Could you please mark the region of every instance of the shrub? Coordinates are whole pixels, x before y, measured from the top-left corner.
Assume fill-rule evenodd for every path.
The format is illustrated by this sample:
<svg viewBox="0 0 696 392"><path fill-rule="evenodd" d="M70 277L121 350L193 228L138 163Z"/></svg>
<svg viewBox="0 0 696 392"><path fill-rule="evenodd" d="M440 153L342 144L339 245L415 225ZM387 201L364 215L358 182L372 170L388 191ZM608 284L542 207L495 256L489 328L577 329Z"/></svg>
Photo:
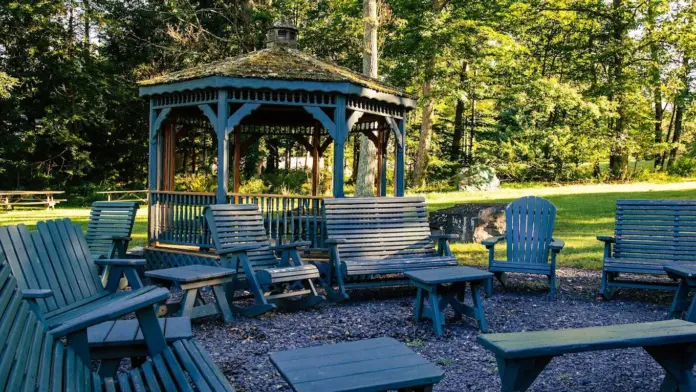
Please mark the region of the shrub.
<svg viewBox="0 0 696 392"><path fill-rule="evenodd" d="M672 164L668 166L667 171L670 175L673 175L681 177L688 177L694 175L696 172L696 159L689 157L679 157Z"/></svg>

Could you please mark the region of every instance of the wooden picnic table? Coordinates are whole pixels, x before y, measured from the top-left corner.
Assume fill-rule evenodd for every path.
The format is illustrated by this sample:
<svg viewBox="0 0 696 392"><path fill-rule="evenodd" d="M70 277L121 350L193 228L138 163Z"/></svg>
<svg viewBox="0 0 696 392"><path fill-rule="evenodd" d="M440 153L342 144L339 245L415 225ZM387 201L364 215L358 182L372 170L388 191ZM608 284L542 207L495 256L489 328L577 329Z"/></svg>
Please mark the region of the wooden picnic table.
<svg viewBox="0 0 696 392"><path fill-rule="evenodd" d="M440 381L444 374L443 370L428 361L401 343L391 338L377 338L315 347L303 348L270 354L270 359L295 392L383 392L392 390L403 391L432 391L432 387Z"/></svg>
<svg viewBox="0 0 696 392"><path fill-rule="evenodd" d="M54 208L56 204L67 200L65 199L56 199L55 196L66 193L63 191L52 191L0 191L0 205L9 210L16 206L26 206L45 205L47 209Z"/></svg>
<svg viewBox="0 0 696 392"><path fill-rule="evenodd" d="M681 318L683 312L687 311L686 318L687 321L696 322L696 295L690 304L688 297L689 292L696 289L696 266L678 263L670 264L664 266L665 271L669 277L679 282L673 302L670 309L670 315L674 318Z"/></svg>
<svg viewBox="0 0 696 392"><path fill-rule="evenodd" d="M448 305L452 307L455 313L455 318L460 319L464 315L475 319L480 330L484 333L488 332L483 304L481 298L481 289L494 277L492 273L474 268L463 266L412 271L405 272L405 276L409 278L418 289L414 314L414 321L419 322L423 317L432 319L434 329L437 336L442 336L445 322L444 311ZM464 301L467 284L470 284L473 306L466 305ZM424 306L426 293L428 297L428 306Z"/></svg>
<svg viewBox="0 0 696 392"><path fill-rule="evenodd" d="M122 190L120 191L101 191L95 193L107 196L107 201L136 201L142 203L147 203L149 196L149 190Z"/></svg>

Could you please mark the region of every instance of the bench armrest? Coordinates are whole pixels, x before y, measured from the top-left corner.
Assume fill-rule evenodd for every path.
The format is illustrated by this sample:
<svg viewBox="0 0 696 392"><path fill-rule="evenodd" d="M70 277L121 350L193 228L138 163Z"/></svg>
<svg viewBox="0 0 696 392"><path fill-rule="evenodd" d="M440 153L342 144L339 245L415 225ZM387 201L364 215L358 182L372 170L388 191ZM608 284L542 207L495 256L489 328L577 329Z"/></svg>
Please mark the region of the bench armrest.
<svg viewBox="0 0 696 392"><path fill-rule="evenodd" d="M155 305L169 298L169 291L164 288L154 288L147 292L139 295L133 295L120 300L109 303L106 306L99 308L63 323L50 331L50 333L57 337L63 337L109 320L114 320L133 312Z"/></svg>
<svg viewBox="0 0 696 392"><path fill-rule="evenodd" d="M459 235L457 234L432 234L431 237L434 240L454 240L459 238Z"/></svg>
<svg viewBox="0 0 696 392"><path fill-rule="evenodd" d="M219 256L227 255L233 253L239 253L258 249L267 245L260 243L250 243L248 244L243 244L229 248L218 250L216 250L216 254Z"/></svg>
<svg viewBox="0 0 696 392"><path fill-rule="evenodd" d="M22 295L24 299L43 299L51 297L54 295L53 291L49 289L26 289L21 291Z"/></svg>
<svg viewBox="0 0 696 392"><path fill-rule="evenodd" d="M334 245L343 244L347 243L347 240L342 238L330 238L325 241L326 244L330 245Z"/></svg>
<svg viewBox="0 0 696 392"><path fill-rule="evenodd" d="M97 259L93 261L100 266L108 266L129 267L136 267L143 266L147 263L145 259Z"/></svg>
<svg viewBox="0 0 696 392"><path fill-rule="evenodd" d="M270 247L271 250L283 250L310 246L312 243L309 241L298 241L296 242L278 245Z"/></svg>
<svg viewBox="0 0 696 392"><path fill-rule="evenodd" d="M551 243L549 246L552 251L557 253L561 251L565 245L565 242L562 240L553 238Z"/></svg>
<svg viewBox="0 0 696 392"><path fill-rule="evenodd" d="M482 241L481 244L489 248L493 247L498 243L504 240L506 238L503 236L495 236Z"/></svg>
<svg viewBox="0 0 696 392"><path fill-rule="evenodd" d="M615 243L616 241L614 237L612 236L596 236L597 240L607 243Z"/></svg>
<svg viewBox="0 0 696 392"><path fill-rule="evenodd" d="M100 237L100 238L106 240L115 240L130 241L133 239L132 238L128 236L112 235L105 235Z"/></svg>

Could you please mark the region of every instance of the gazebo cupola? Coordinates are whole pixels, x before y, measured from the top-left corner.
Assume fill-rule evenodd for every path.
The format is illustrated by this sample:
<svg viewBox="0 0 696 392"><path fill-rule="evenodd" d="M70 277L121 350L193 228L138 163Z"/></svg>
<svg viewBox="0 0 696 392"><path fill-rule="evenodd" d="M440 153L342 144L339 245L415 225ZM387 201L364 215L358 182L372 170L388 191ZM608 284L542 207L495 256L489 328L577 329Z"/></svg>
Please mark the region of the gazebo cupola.
<svg viewBox="0 0 696 392"><path fill-rule="evenodd" d="M397 88L339 66L318 59L297 49L298 30L291 24L280 20L267 31L267 48L238 56L165 74L140 82L140 95L150 100L149 138L150 142L149 187L150 191L173 191L173 185L173 145L177 139L176 131L181 125L202 127L214 133L217 147L217 183L216 200L220 203L228 202L232 194L239 191L240 177L240 163L247 147L262 137L284 137L307 148L314 161L312 194L317 196L319 175L317 163L329 145L333 144L332 192L334 197L344 197L344 147L350 133L365 133L377 146L379 163L377 187L380 195L386 195L387 144L391 138L394 143L394 195L404 195L404 149L406 112L416 107L415 99ZM228 177L233 179L231 193L228 187Z"/></svg>

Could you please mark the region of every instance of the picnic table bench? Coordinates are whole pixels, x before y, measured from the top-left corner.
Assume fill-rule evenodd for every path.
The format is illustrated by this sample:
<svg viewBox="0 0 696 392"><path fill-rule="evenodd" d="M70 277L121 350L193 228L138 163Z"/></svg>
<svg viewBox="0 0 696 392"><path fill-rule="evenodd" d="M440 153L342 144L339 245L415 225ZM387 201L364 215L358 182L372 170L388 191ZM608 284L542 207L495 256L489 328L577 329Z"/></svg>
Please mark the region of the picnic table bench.
<svg viewBox="0 0 696 392"><path fill-rule="evenodd" d="M677 264L667 265L664 268L669 277L675 280L679 281L677 291L670 309L670 315L674 318L681 318L683 312L687 312L685 320L692 322L696 322L696 295L689 303L688 296L691 291L696 290L696 265Z"/></svg>
<svg viewBox="0 0 696 392"><path fill-rule="evenodd" d="M696 381L694 381L693 368L696 361L696 324L681 320L667 320L654 322L548 331L507 333L480 335L477 342L495 354L503 392L522 392L527 390L553 358L567 354L585 352L642 347L666 372L660 392L672 391L689 392L696 391Z"/></svg>
<svg viewBox="0 0 696 392"><path fill-rule="evenodd" d="M9 210L16 206L30 206L45 205L47 210L53 208L59 203L68 200L66 199L56 199L54 196L64 194L64 191L0 191L0 205Z"/></svg>
<svg viewBox="0 0 696 392"><path fill-rule="evenodd" d="M325 221L328 239L324 242L329 246L329 266L325 270L323 281L327 296L334 301L342 301L348 298L347 289L401 285L410 285L411 281L402 276L407 271L456 266L458 262L449 248L448 239L457 238L456 234L431 235L424 198L420 197L400 197L398 198L346 198L326 199L325 204ZM396 279L377 281L373 277L382 277L386 275L396 275Z"/></svg>
<svg viewBox="0 0 696 392"><path fill-rule="evenodd" d="M432 386L440 381L444 375L443 371L401 343L391 338L376 338L344 343L326 345L271 353L269 358L295 392L383 392L392 390L432 392Z"/></svg>
<svg viewBox="0 0 696 392"><path fill-rule="evenodd" d="M645 281L620 279L620 275L627 274L657 275L662 276L666 275L665 266L677 263L696 263L696 238L693 233L696 229L696 200L618 200L616 204L615 236L598 236L597 239L605 243L600 294L607 299L611 298L617 288L635 288L675 290L677 285L672 282Z"/></svg>

